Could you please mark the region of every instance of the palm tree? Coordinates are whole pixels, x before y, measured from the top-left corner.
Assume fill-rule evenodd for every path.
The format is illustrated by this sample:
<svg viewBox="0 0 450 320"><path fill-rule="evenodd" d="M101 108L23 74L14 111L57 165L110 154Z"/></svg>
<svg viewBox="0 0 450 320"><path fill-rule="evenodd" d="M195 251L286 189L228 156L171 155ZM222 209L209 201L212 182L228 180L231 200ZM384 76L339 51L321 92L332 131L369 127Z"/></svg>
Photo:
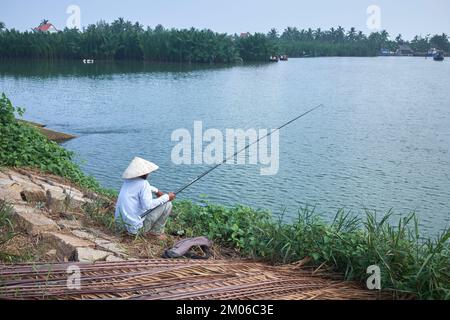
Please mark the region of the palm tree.
<svg viewBox="0 0 450 320"><path fill-rule="evenodd" d="M352 28L348 31L347 36L348 40L353 41L357 40L356 39L356 29L354 27L350 27Z"/></svg>
<svg viewBox="0 0 450 320"><path fill-rule="evenodd" d="M357 34L356 39L357 41L361 41L366 39L366 35L361 31L360 30Z"/></svg>
<svg viewBox="0 0 450 320"><path fill-rule="evenodd" d="M444 33L441 35L435 35L430 39L430 43L435 47L441 50L450 51L450 45L448 36Z"/></svg>
<svg viewBox="0 0 450 320"><path fill-rule="evenodd" d="M339 26L338 27L335 33L336 35L336 40L339 42L343 42L345 38L345 29L343 27Z"/></svg>
<svg viewBox="0 0 450 320"><path fill-rule="evenodd" d="M402 34L399 34L395 39L396 43L399 45L401 45L405 43L405 42L402 37Z"/></svg>
<svg viewBox="0 0 450 320"><path fill-rule="evenodd" d="M383 40L383 41L387 42L389 39L389 34L386 30L382 30L380 34Z"/></svg>
<svg viewBox="0 0 450 320"><path fill-rule="evenodd" d="M268 38L273 40L278 39L279 35L277 29L273 28L268 32L268 35L267 33Z"/></svg>
<svg viewBox="0 0 450 320"><path fill-rule="evenodd" d="M321 28L317 28L314 32L314 39L317 40L321 40L321 39L323 35L322 36L322 32Z"/></svg>

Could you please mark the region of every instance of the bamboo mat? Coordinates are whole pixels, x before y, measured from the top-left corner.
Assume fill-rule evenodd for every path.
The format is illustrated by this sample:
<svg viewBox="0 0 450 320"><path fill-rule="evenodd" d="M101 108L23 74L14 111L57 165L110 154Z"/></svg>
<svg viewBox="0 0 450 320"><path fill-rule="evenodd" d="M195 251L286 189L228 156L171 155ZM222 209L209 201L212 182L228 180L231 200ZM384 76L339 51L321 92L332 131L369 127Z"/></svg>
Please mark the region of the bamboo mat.
<svg viewBox="0 0 450 320"><path fill-rule="evenodd" d="M337 299L377 299L377 294L363 289L356 284L313 275L311 270L301 269L290 266L270 266L265 264L242 261L216 260L177 260L155 259L153 260L136 260L116 262L103 262L92 264L75 263L33 264L0 265L0 298L5 299L143 299L224 300L228 299L243 300L268 300ZM69 266L78 266L81 276L79 289L69 289L67 283Z"/></svg>

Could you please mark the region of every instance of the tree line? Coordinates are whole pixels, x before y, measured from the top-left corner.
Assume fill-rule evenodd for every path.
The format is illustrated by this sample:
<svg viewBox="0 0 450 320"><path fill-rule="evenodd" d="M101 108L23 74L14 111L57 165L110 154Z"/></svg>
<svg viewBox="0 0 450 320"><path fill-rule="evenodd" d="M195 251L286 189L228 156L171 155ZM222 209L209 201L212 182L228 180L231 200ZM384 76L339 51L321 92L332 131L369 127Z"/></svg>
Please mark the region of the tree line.
<svg viewBox="0 0 450 320"><path fill-rule="evenodd" d="M14 29L7 29L4 23L0 22L0 58L51 59L86 59L109 60L142 60L156 62L202 63L229 63L239 61L267 61L270 56L284 54L291 57L314 56L376 56L382 48L394 51L402 44L409 44L414 51L422 53L433 47L450 52L449 38L446 34L438 35L417 36L410 41L405 41L400 34L393 40L386 31L373 32L369 36L353 28L346 30L341 27L326 30L298 29L294 27L288 27L281 34L275 29L270 30L267 34L261 33L234 35L219 33L206 29L166 29L161 25L151 28L119 18L111 23L102 21L88 26L81 31L67 28L61 31L53 33L31 31L21 32Z"/></svg>
<svg viewBox="0 0 450 320"><path fill-rule="evenodd" d="M269 38L277 42L279 47L290 56L296 57L308 55L309 56L375 56L379 54L380 50L384 49L394 52L398 49L400 45L409 45L413 51L419 54L425 54L429 49L434 48L450 52L450 47L449 38L446 34L422 37L416 35L412 41L405 41L401 34L397 36L392 41L388 32L385 30L374 32L367 36L361 31L357 31L354 27L347 31L343 27L333 28L329 30L323 30L319 28L315 30L309 29L298 30L297 28L287 27L280 36L275 28L268 33Z"/></svg>

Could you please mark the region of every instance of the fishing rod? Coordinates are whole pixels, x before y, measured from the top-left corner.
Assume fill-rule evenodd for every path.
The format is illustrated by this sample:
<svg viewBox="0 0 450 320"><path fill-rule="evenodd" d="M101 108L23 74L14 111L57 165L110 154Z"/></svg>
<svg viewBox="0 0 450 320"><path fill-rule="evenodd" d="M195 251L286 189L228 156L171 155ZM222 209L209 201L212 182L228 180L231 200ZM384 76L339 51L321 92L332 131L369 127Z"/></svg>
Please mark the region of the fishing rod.
<svg viewBox="0 0 450 320"><path fill-rule="evenodd" d="M319 108L324 105L320 104L305 112L275 129L271 131L266 135L247 145L243 148L236 152L232 155L226 158L226 159L210 168L174 192L175 196L176 195L182 192L190 186L198 181L211 172L227 162L228 160L232 159L240 153L246 150L251 146L268 137L272 135L273 133L278 131L308 114ZM154 210L160 206L158 206L144 213L141 217L143 218L149 214Z"/></svg>

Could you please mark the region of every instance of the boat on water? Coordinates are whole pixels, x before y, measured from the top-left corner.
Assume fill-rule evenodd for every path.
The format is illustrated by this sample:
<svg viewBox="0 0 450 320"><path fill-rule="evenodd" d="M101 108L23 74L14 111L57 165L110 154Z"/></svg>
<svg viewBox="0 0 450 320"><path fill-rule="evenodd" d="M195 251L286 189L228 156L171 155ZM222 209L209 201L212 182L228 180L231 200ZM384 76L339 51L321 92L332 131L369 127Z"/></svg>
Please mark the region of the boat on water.
<svg viewBox="0 0 450 320"><path fill-rule="evenodd" d="M429 49L425 55L426 58L430 57L431 58L435 56L438 51L438 50L434 48L430 48L432 49Z"/></svg>
<svg viewBox="0 0 450 320"><path fill-rule="evenodd" d="M434 61L443 61L444 59L444 55L443 51L438 51L433 57Z"/></svg>
<svg viewBox="0 0 450 320"><path fill-rule="evenodd" d="M279 61L279 57L277 56L270 56L269 59L270 62L278 62Z"/></svg>
<svg viewBox="0 0 450 320"><path fill-rule="evenodd" d="M286 55L281 55L279 59L281 60L279 61L288 61L288 56Z"/></svg>

